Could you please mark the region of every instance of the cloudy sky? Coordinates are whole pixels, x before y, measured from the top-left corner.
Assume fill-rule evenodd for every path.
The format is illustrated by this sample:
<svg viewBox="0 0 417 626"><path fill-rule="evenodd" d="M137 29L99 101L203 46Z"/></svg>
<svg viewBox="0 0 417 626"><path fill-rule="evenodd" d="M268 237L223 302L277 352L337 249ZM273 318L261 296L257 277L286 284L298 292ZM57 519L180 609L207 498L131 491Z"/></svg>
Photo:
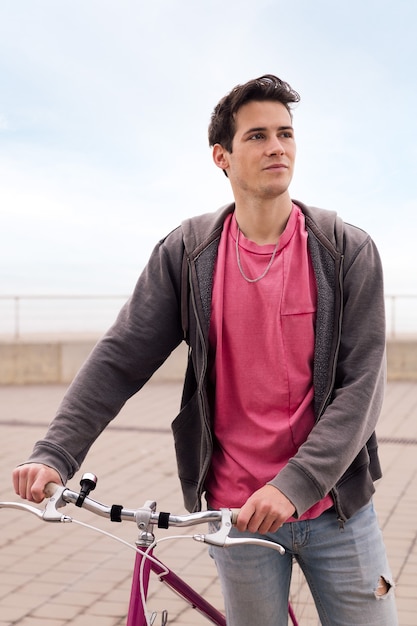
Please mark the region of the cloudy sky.
<svg viewBox="0 0 417 626"><path fill-rule="evenodd" d="M1 220L0 293L129 293L155 242L187 216L213 210L232 199L227 180L213 164L207 142L207 126L213 106L232 86L265 73L274 73L286 80L302 95L294 114L298 154L296 173L291 189L293 198L338 211L345 219L370 231L379 246L385 267L387 292L417 293L417 87L417 38L415 34L417 2L409 0L111 0L1 0L0 7L0 211Z"/></svg>

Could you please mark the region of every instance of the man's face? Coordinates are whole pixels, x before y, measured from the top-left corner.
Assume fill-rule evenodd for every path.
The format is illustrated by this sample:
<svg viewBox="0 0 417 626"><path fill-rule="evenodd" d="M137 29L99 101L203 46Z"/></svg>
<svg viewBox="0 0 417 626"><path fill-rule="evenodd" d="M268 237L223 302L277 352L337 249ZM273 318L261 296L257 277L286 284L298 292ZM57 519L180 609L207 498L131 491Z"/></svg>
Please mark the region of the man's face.
<svg viewBox="0 0 417 626"><path fill-rule="evenodd" d="M285 106L279 102L271 101L251 101L240 108L236 114L235 123L236 129L230 153L220 146L214 148L214 160L219 167L226 170L236 199L243 193L247 199L249 194L260 200L273 199L287 192L293 173L296 149L291 117Z"/></svg>

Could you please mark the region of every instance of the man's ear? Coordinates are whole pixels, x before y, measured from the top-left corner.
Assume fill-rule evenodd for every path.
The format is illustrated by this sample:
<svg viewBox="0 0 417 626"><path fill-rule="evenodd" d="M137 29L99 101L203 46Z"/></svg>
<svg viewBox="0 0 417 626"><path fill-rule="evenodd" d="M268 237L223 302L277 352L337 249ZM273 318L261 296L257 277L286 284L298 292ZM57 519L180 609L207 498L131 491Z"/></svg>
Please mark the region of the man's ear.
<svg viewBox="0 0 417 626"><path fill-rule="evenodd" d="M228 153L226 149L220 144L216 144L213 146L213 150L212 154L215 165L224 171L226 171L229 166Z"/></svg>

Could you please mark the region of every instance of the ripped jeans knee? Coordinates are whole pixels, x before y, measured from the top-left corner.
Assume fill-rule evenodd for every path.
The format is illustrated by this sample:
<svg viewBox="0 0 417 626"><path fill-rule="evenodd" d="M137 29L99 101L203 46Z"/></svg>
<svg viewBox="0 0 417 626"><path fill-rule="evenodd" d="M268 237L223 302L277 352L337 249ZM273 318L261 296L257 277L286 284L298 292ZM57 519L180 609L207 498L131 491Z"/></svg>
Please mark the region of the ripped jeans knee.
<svg viewBox="0 0 417 626"><path fill-rule="evenodd" d="M374 593L377 599L383 599L387 597L391 593L393 593L395 585L385 576L381 575L379 578L377 586Z"/></svg>

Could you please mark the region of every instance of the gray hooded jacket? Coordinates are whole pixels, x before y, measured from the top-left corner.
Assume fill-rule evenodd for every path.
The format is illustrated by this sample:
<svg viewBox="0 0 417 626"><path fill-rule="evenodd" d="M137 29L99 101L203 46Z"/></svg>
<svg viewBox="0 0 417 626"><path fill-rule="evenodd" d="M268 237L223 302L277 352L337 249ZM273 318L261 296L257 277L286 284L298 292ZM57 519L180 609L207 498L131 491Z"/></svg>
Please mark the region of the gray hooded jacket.
<svg viewBox="0 0 417 626"><path fill-rule="evenodd" d="M44 439L37 443L28 462L43 463L58 470L64 482L77 471L92 444L104 428L118 413L127 399L140 389L183 339L189 345L189 357L180 412L172 423L180 481L187 510L199 510L213 446L210 407L207 395L208 340L213 272L225 216L234 209L233 203L216 212L195 217L185 221L156 246L131 296L112 327L97 345L69 388ZM333 212L306 206L296 201L305 215L309 249L315 273L318 292L314 369L315 411L316 423L308 438L282 471L270 481L291 500L299 516L328 493L332 494L339 519L343 522L369 501L374 491L374 481L381 476L374 430L382 405L385 381L385 325L382 268L377 250L369 235L356 227L346 224Z"/></svg>

